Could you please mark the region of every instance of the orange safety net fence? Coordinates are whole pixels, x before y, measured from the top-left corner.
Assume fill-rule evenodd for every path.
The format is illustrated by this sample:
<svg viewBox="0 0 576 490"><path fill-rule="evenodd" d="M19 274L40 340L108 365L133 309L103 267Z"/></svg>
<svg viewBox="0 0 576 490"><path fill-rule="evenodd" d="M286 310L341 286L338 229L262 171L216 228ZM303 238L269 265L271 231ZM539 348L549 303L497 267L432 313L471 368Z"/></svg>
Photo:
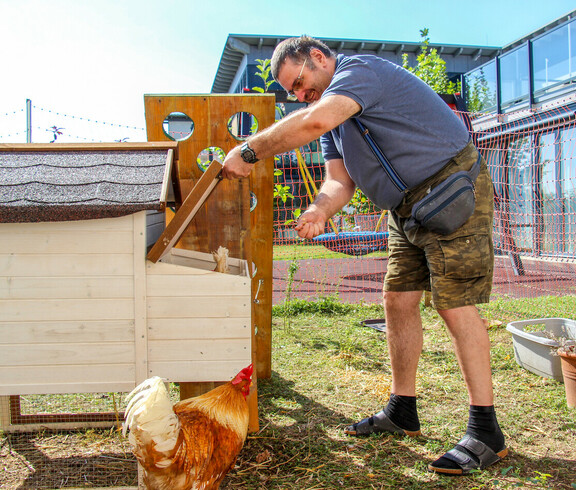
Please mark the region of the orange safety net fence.
<svg viewBox="0 0 576 490"><path fill-rule="evenodd" d="M474 141L487 162L493 179L495 195L494 235L495 265L492 297L530 298L549 295L568 295L576 293L576 128L575 107L566 104L544 111L521 111L504 115L456 113L472 122ZM327 224L325 234L315 241L298 239L293 227L298 214L304 211L314 197L313 184L319 188L325 173L319 144L314 142L297 150L277 156L274 213L274 304L293 298L313 299L336 294L344 302L380 303L387 264L386 216L358 191L351 202Z"/></svg>

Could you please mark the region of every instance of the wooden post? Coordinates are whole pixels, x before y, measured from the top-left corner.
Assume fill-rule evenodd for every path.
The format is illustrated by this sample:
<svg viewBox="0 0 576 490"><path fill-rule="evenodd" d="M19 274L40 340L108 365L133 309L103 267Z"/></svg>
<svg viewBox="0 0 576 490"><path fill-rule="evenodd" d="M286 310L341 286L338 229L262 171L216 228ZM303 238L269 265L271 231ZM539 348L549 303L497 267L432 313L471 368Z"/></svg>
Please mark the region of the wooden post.
<svg viewBox="0 0 576 490"><path fill-rule="evenodd" d="M4 430L11 425L10 396L6 395L2 395L4 396L0 396L0 430Z"/></svg>
<svg viewBox="0 0 576 490"><path fill-rule="evenodd" d="M147 294L146 287L146 266L144 258L146 251L145 235L146 231L146 212L142 211L133 215L133 237L134 249L133 253L134 303L134 336L135 358L136 362L135 369L136 384L141 384L148 376L148 339L147 316L146 298Z"/></svg>

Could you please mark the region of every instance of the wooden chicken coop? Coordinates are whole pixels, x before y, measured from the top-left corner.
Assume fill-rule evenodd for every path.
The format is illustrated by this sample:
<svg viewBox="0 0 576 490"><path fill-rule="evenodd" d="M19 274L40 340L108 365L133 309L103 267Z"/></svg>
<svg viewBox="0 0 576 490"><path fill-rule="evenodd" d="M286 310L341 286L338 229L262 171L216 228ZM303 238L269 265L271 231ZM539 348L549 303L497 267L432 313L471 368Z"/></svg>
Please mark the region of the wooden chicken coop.
<svg viewBox="0 0 576 490"><path fill-rule="evenodd" d="M190 382L226 381L252 361L251 332L250 280L246 260L229 258L230 274L214 273L215 261L211 254L173 249L157 264L145 260L148 247L159 233L157 217L169 196L170 171L178 156L176 143L153 143L137 145L26 145L0 148L3 193L0 205L0 399L0 428L5 431L18 431L46 425L58 428L75 427L91 420L74 414L47 416L22 416L16 411L18 395L128 391L148 377L157 375L171 381Z"/></svg>
<svg viewBox="0 0 576 490"><path fill-rule="evenodd" d="M220 182L203 201L194 219L179 233L177 247L163 247L162 258L145 259L169 224L188 210L182 205L213 160L216 146L226 153L239 141L228 129L244 123L237 113L248 110L263 128L274 121L274 98L270 96L146 96L148 139L165 140L152 143L20 145L0 145L0 429L9 432L29 430L39 427L73 428L91 421L85 417L23 416L18 412L18 395L32 394L126 392L149 376L157 375L180 384L182 398L206 391L217 383L227 381L252 361L260 378L270 374L270 354L272 254L272 189L273 159L259 163L250 179ZM174 139L169 131L173 126L171 113L194 114L194 135ZM220 246L229 248L229 273L214 272L216 264L211 252ZM257 430L257 394L250 396L251 430ZM111 424L97 417L94 425Z"/></svg>

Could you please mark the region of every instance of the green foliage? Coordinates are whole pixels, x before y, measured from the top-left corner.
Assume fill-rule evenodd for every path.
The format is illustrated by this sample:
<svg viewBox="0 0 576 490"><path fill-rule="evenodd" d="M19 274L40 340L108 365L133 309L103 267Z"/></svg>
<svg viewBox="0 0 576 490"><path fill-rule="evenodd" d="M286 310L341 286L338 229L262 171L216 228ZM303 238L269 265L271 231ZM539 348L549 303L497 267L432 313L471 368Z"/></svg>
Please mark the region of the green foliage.
<svg viewBox="0 0 576 490"><path fill-rule="evenodd" d="M413 67L409 67L408 54L404 53L402 56L402 66L422 80L432 88L436 93L453 94L460 91L459 85L450 81L446 72L446 63L440 56L435 48L430 49L429 46L430 41L428 36L429 32L429 28L425 28L420 31L422 39L421 51L417 57L417 64Z"/></svg>
<svg viewBox="0 0 576 490"><path fill-rule="evenodd" d="M356 214L366 214L378 212L379 210L365 195L359 188L356 188L353 196L349 203L350 206L354 208Z"/></svg>
<svg viewBox="0 0 576 490"><path fill-rule="evenodd" d="M536 484L546 487L548 482L546 481L550 478L552 478L552 475L547 473L543 473L539 471L534 471L537 476L532 478L528 478L528 481L530 481Z"/></svg>
<svg viewBox="0 0 576 490"><path fill-rule="evenodd" d="M274 80L271 76L270 72L271 68L270 65L271 59L265 59L263 60L257 59L257 70L255 73L256 76L262 79L264 87L260 87L258 86L252 87L252 90L259 93L266 93L274 82ZM275 106L275 121L282 119L286 114L285 106L281 103L277 103ZM253 134L257 131L255 130L250 134Z"/></svg>
<svg viewBox="0 0 576 490"><path fill-rule="evenodd" d="M359 305L347 303L342 303L337 296L326 296L313 301L299 299L295 299L273 306L273 316L281 317L305 314L336 315L344 315L356 311L359 307Z"/></svg>
<svg viewBox="0 0 576 490"><path fill-rule="evenodd" d="M284 302L285 312L287 307L287 306L291 301L291 296L293 288L295 276L298 271L300 267L300 262L296 258L297 254L297 250L301 242L296 242L293 249L293 257L291 262L288 268L288 272L286 284L286 294ZM284 327L289 329L290 325L289 315L285 314L284 317Z"/></svg>
<svg viewBox="0 0 576 490"><path fill-rule="evenodd" d="M474 79L473 83L467 88L466 102L468 111L473 112L481 112L496 104L495 95L490 89L488 82L484 73L483 69L480 69L480 75Z"/></svg>
<svg viewBox="0 0 576 490"><path fill-rule="evenodd" d="M286 226L296 222L299 219L302 212L300 208L299 208L292 210L293 219L288 220L284 223Z"/></svg>
<svg viewBox="0 0 576 490"><path fill-rule="evenodd" d="M294 196L291 192L290 186L278 182L278 178L282 175L282 171L277 168L274 170L274 174L275 182L273 191L274 203L274 207L277 208L280 200L284 205L290 199L294 199ZM300 209L296 209L292 211L293 218L284 222L284 227L292 223L300 217L301 211ZM275 161L278 161L278 156L275 156Z"/></svg>

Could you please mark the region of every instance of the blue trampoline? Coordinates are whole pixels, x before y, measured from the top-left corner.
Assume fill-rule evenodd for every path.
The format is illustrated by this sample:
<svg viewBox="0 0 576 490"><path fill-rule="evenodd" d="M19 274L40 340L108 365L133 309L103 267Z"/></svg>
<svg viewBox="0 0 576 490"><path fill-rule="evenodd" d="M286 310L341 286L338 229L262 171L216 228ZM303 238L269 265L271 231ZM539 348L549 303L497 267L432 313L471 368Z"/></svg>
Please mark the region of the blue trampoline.
<svg viewBox="0 0 576 490"><path fill-rule="evenodd" d="M388 232L357 231L353 232L326 233L318 236L313 239L316 243L320 244L333 251L355 256L362 256L376 251L387 250L388 244Z"/></svg>

